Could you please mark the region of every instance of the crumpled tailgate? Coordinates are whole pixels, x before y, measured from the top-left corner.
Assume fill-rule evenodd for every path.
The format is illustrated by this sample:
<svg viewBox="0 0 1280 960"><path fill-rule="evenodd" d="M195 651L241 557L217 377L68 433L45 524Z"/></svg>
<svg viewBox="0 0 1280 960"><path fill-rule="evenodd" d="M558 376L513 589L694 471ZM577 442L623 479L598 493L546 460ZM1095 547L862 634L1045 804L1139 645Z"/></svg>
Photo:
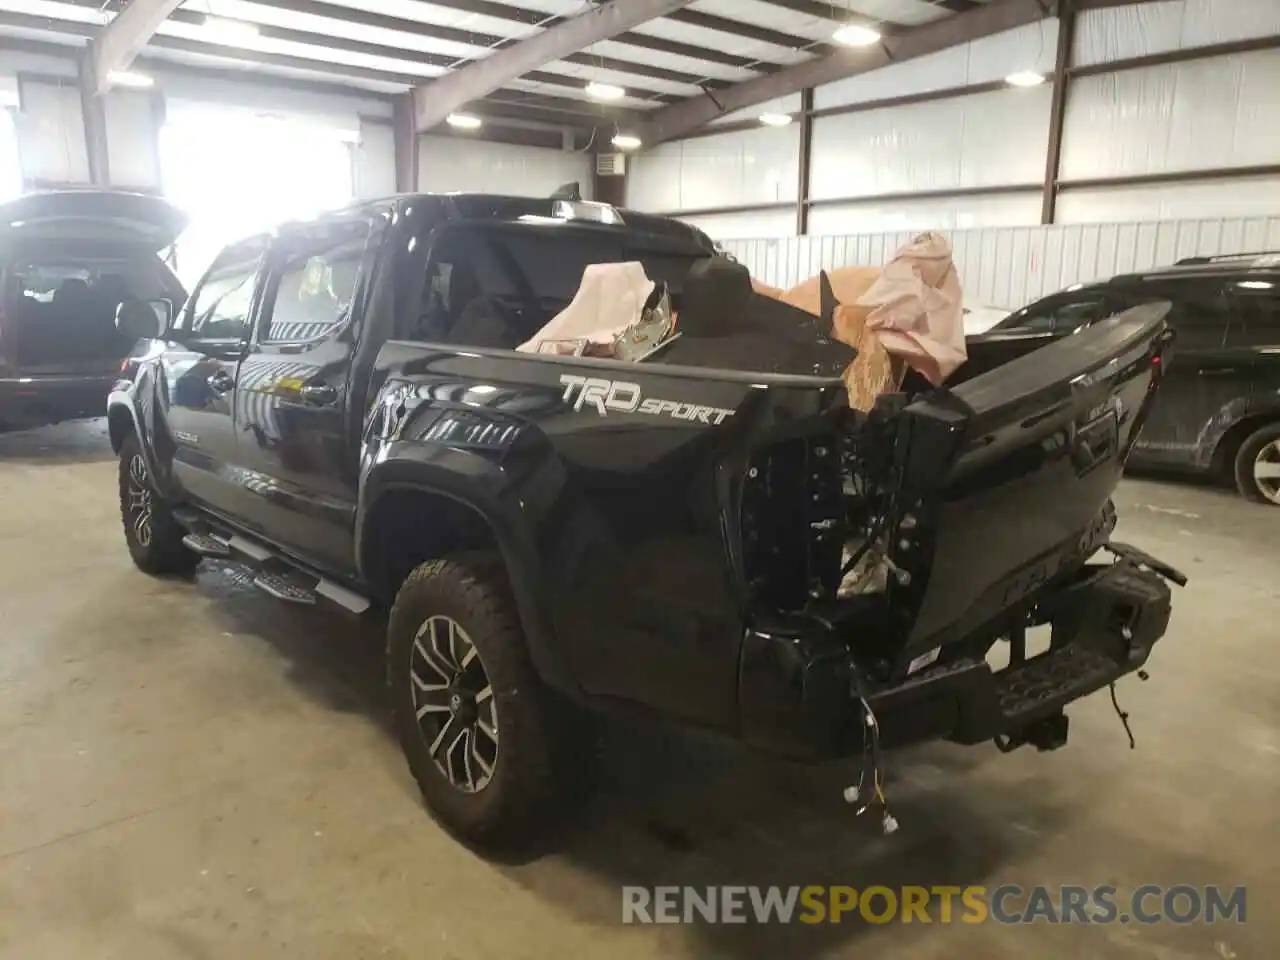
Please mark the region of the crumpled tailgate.
<svg viewBox="0 0 1280 960"><path fill-rule="evenodd" d="M1075 568L1107 540L1115 519L1109 502L1159 383L1162 353L1169 339L1164 320L1167 303L1140 306L985 373L946 394L923 399L907 408L902 480L904 496L915 507L917 536L897 558L910 575L892 586L891 605L910 614L899 622L908 657L969 635L1026 599L1057 576Z"/></svg>

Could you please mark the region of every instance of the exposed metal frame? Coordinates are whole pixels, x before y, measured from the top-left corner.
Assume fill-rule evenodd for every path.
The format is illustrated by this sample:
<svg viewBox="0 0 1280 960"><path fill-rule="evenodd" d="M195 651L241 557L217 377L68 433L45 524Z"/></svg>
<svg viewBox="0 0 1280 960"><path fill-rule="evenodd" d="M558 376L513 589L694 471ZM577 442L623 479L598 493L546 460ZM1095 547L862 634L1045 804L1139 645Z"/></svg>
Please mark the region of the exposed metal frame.
<svg viewBox="0 0 1280 960"><path fill-rule="evenodd" d="M1280 163L1242 167L1207 168L1146 174L1058 181L1057 186L1060 192L1066 190L1134 186L1149 186L1188 183L1213 179L1245 179L1255 177L1280 176Z"/></svg>
<svg viewBox="0 0 1280 960"><path fill-rule="evenodd" d="M1068 71L1072 62L1077 24L1076 14L1072 0L1062 0L1058 17L1059 21L1046 155L1046 166L1042 191L1041 224L1052 224L1055 217L1058 179L1061 161L1062 143L1067 98L1070 86Z"/></svg>
<svg viewBox="0 0 1280 960"><path fill-rule="evenodd" d="M110 76L111 72L127 70L153 37L157 29L181 4L182 0L131 0L105 27L96 32L91 50L91 64L84 77L90 96L97 96L107 91L111 85Z"/></svg>
<svg viewBox="0 0 1280 960"><path fill-rule="evenodd" d="M1066 72L1070 79L1082 77L1115 73L1155 66L1166 65L1237 54L1280 49L1280 35L1174 50L1116 61L1070 67ZM1150 2L1150 0L1132 0L1132 2Z"/></svg>
<svg viewBox="0 0 1280 960"><path fill-rule="evenodd" d="M530 77L531 72L600 41L612 38L648 21L677 12L693 0L613 0L608 4L593 7L481 59L473 61L434 80L414 87L415 123L419 131L429 130L445 120L450 113L501 88L514 80Z"/></svg>
<svg viewBox="0 0 1280 960"><path fill-rule="evenodd" d="M801 113L799 124L798 173L796 213L796 230L798 237L808 233L809 195L810 191L812 146L814 111L814 89L807 88L801 92Z"/></svg>
<svg viewBox="0 0 1280 960"><path fill-rule="evenodd" d="M649 145L677 138L701 127L717 117L811 88L901 62L1050 17L1056 14L1057 0L992 0L968 12L921 25L886 39L877 46L855 50L845 49L789 67L769 76L744 81L710 95L680 101L657 111L647 119L640 136Z"/></svg>

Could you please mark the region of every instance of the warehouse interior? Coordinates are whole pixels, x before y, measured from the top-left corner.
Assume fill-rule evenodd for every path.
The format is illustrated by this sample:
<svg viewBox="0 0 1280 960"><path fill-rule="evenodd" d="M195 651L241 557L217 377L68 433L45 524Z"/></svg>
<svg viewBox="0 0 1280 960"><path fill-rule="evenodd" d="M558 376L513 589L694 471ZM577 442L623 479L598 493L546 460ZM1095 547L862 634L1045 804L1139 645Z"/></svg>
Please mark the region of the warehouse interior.
<svg viewBox="0 0 1280 960"><path fill-rule="evenodd" d="M1177 379L1177 344L1202 349L1194 327L1179 331L1162 395L1175 387L1200 419L1167 427L1173 440L1115 489L1119 537L1185 573L1166 633L1145 670L1070 706L1071 743L1059 752L927 742L887 753L894 830L845 802L855 763L799 764L641 713L600 719L597 783L534 851L498 858L460 843L427 812L387 715L386 612L359 616L279 602L235 564L205 560L194 577L147 577L122 549L119 440L99 415L0 426L0 958L445 957L847 957L878 950L884 957L1253 958L1280 943L1273 836L1280 779L1280 669L1272 650L1280 604L1280 124L1280 0L0 0L0 204L38 194L113 190L163 199L184 213L187 226L162 256L182 286L193 291L228 243L386 197L453 193L599 202L623 223L630 212L680 220L781 297L827 270L886 267L924 234L944 237L963 293L964 333L981 336L1053 298L1120 276L1167 291L1180 275L1213 282L1223 315L1207 362ZM1149 922L918 922L857 912L822 923L624 923L624 887L753 887L1060 887L1244 889L1248 918ZM6 366L6 286L0 284L0 388L28 382ZM1140 302L1101 293L1092 323Z"/></svg>

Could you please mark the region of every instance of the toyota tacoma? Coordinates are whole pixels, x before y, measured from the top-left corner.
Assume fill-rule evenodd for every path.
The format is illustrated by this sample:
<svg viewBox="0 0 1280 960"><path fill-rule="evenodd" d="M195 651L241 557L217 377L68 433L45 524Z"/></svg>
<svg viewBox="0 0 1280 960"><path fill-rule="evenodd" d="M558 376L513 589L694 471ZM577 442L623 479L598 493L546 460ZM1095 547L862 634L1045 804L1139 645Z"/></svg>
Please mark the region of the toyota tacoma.
<svg viewBox="0 0 1280 960"><path fill-rule="evenodd" d="M220 254L180 310L163 301L120 313L136 344L108 401L125 539L136 566L152 574L189 573L205 556L246 564L259 588L286 602L388 609L386 672L398 736L429 808L452 832L473 842L516 843L538 832L592 751L591 713L635 707L793 758L879 764L879 748L931 739L1053 749L1067 740L1066 705L1140 669L1169 623L1172 569L1137 549L1113 542L1113 492L1160 380L1165 304L1143 305L1052 344L979 346L943 388L916 381L855 410L840 377L852 354L819 318L760 296L703 233L678 222L590 203L477 196L406 196L364 205L233 244ZM679 335L631 360L516 351L574 297L590 264L637 262L671 296ZM1026 635L1036 627L1051 635L1046 651L1029 656ZM849 591L849 573L871 566L882 574ZM987 653L1006 644L1008 665L993 670Z"/></svg>

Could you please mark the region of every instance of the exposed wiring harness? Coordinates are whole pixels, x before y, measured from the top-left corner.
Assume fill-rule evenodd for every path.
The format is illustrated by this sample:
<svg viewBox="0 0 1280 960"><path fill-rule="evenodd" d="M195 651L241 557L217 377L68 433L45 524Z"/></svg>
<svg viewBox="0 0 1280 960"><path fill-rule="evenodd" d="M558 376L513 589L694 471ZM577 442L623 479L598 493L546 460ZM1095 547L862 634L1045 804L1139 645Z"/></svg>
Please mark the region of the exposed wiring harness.
<svg viewBox="0 0 1280 960"><path fill-rule="evenodd" d="M852 805L862 803L855 811L855 816L860 816L878 802L882 811L882 829L885 835L894 834L899 828L899 823L890 812L884 788L883 765L881 761L879 739L879 725L875 714L865 696L859 688L855 673L852 693L856 696L863 712L863 751L858 783L844 789L843 796L846 802ZM868 769L871 776L871 789L867 789Z"/></svg>

